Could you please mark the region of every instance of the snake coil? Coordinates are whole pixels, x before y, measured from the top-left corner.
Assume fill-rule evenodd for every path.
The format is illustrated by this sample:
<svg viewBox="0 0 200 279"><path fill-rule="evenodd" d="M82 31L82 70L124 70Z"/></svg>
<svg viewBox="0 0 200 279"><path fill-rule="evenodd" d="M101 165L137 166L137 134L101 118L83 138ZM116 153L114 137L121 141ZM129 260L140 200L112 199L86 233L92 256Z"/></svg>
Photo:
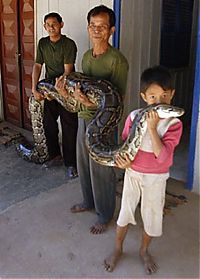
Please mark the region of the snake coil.
<svg viewBox="0 0 200 279"><path fill-rule="evenodd" d="M146 112L152 109L156 110L159 116L163 118L178 117L184 113L183 109L169 105L162 104L149 106L139 111L134 120L134 124L126 141L120 145L110 145L108 140L110 135L121 119L123 111L123 105L121 96L113 85L109 81L89 77L81 73L74 73L69 74L66 78L66 87L69 93L68 99L66 99L59 94L55 88L53 80L45 79L40 81L37 85L37 90L42 94L46 93L48 96L52 97L62 105L67 110L71 112L78 112L80 104L73 98L73 94L75 86L79 82L81 90L84 93L90 101L97 105L97 111L87 127L86 134L86 143L90 155L97 163L108 166L115 166L115 157L118 153L122 156L128 154L131 160L133 160L141 144L142 138L146 130ZM29 107L31 118L33 132L33 136L35 144L32 149L26 147L22 144L18 144L17 149L20 156L26 160L37 163L42 163L48 160L48 152L43 124L43 108L41 103L35 100L32 95L29 100Z"/></svg>

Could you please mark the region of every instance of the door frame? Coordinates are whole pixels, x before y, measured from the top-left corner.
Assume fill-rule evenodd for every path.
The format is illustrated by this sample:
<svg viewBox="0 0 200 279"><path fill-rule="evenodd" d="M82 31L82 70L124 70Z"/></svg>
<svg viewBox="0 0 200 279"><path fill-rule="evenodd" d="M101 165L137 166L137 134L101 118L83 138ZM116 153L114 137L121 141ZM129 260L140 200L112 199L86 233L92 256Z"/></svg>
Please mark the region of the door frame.
<svg viewBox="0 0 200 279"><path fill-rule="evenodd" d="M195 78L193 95L192 116L191 122L190 137L189 146L188 167L188 172L187 181L186 185L187 189L192 190L193 188L194 177L195 157L196 149L199 144L197 141L197 128L199 116L199 106L200 108L199 100L200 102L199 95L200 74L200 20L198 20L197 40L196 59L196 63ZM198 167L198 162L197 164L197 169Z"/></svg>

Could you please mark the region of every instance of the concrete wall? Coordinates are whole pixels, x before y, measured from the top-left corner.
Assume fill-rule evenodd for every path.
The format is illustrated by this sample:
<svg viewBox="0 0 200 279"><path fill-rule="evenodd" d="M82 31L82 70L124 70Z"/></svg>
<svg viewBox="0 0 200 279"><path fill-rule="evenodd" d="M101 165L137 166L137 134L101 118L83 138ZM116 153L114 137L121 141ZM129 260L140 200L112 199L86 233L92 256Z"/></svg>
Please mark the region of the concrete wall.
<svg viewBox="0 0 200 279"><path fill-rule="evenodd" d="M125 106L124 117L126 117L129 112L134 109L141 107L141 101L139 93L140 83L140 76L142 71L146 68L154 65L159 63L160 47L160 40L161 16L161 8L162 0L133 0L122 0L121 23L120 48L129 61L129 74L127 88L127 92L125 102Z"/></svg>

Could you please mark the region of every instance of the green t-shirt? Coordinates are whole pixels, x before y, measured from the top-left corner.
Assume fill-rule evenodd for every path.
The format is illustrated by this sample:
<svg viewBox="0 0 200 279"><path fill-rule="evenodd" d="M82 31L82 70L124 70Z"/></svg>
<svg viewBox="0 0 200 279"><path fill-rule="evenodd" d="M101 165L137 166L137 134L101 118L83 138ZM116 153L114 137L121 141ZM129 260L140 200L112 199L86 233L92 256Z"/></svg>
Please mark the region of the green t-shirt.
<svg viewBox="0 0 200 279"><path fill-rule="evenodd" d="M50 41L50 37L45 37L40 39L38 44L37 51L36 60L35 62L42 65L44 62L46 71L45 76L47 78L54 78L59 76L63 74L64 72L64 64L74 64L76 59L77 48L75 42L71 39L65 36L66 35L61 35L61 39L56 42L55 43Z"/></svg>
<svg viewBox="0 0 200 279"><path fill-rule="evenodd" d="M104 79L109 81L115 86L116 86L119 92L123 96L126 90L126 85L128 70L128 63L126 59L119 50L111 46L110 46L107 52L103 54L96 58L92 56L92 49L88 50L84 55L82 61L82 69L84 74L95 77L100 79ZM93 116L96 110L88 109L83 106L81 106L79 111L78 116L87 120L90 120Z"/></svg>

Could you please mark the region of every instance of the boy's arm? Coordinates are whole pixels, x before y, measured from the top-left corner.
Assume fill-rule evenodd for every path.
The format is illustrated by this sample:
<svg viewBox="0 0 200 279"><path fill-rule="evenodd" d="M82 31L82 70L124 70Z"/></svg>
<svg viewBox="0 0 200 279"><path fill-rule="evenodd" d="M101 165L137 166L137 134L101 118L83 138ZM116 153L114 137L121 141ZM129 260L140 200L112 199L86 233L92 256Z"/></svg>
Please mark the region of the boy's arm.
<svg viewBox="0 0 200 279"><path fill-rule="evenodd" d="M156 128L159 121L159 118L157 112L153 111L152 111L148 113L147 118L147 125L150 135L152 143L153 152L155 155L158 161L161 163L165 162L167 165L167 162L171 162L173 159L172 160L174 150L177 144L179 143L182 132L182 125L181 121L169 127L162 139L159 136Z"/></svg>
<svg viewBox="0 0 200 279"><path fill-rule="evenodd" d="M180 140L182 133L183 126L181 121L179 120L174 124L170 126L162 138L163 147L158 157L157 158L158 162L162 164L163 163L165 163L167 165L171 165L173 161L173 156L175 147L177 146L180 141Z"/></svg>
<svg viewBox="0 0 200 279"><path fill-rule="evenodd" d="M125 155L125 157L123 157L119 155L118 154L115 158L115 164L116 164L115 166L119 168L124 169L131 167L131 165L132 161L130 160L128 155ZM122 134L122 139L125 141L127 138L130 130L132 126L132 123L131 114L129 114L125 122L125 123Z"/></svg>

